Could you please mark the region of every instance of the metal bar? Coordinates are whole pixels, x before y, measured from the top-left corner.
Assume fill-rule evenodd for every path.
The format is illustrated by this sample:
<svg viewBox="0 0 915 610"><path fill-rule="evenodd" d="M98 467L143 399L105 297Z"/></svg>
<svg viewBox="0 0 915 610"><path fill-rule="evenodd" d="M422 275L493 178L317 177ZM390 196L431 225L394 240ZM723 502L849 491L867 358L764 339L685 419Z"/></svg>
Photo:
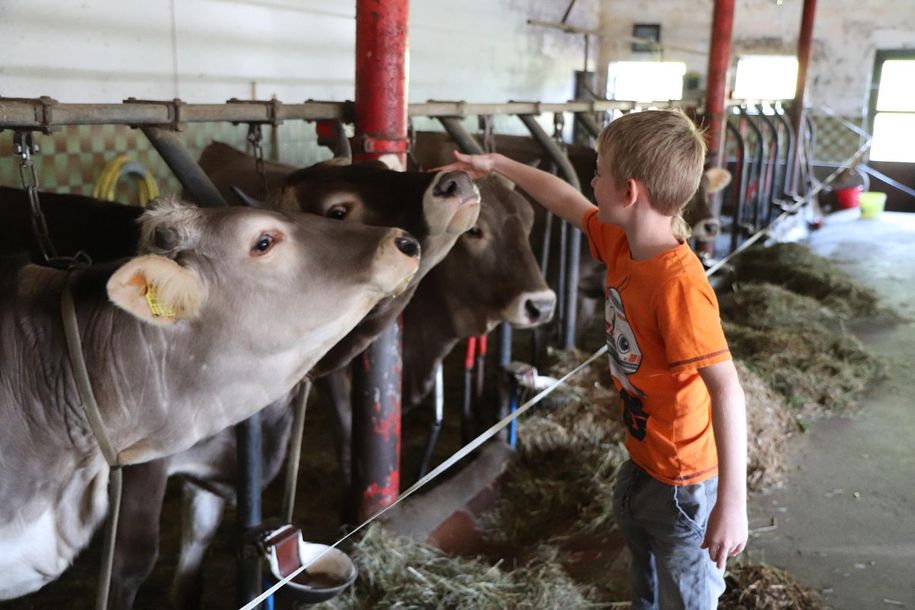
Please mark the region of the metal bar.
<svg viewBox="0 0 915 610"><path fill-rule="evenodd" d="M484 154L483 149L465 128L461 119L454 117L438 117L439 122L442 124L446 131L457 144L461 151L466 154Z"/></svg>
<svg viewBox="0 0 915 610"><path fill-rule="evenodd" d="M730 192L737 193L733 200L730 252L736 251L738 245L740 226L740 218L743 206L744 194L746 186L746 180L744 163L745 157L745 143L743 138L739 131L729 120L725 123L727 132L733 134L735 138L737 153L735 156L735 173L737 173L737 180L733 181L734 186Z"/></svg>
<svg viewBox="0 0 915 610"><path fill-rule="evenodd" d="M789 119L785 116L785 112L777 107L775 107L775 115L784 128L786 141L785 150L785 168L781 191L780 195L783 197L789 194L797 193L793 187L794 165L794 161L796 153L795 138L795 133Z"/></svg>
<svg viewBox="0 0 915 610"><path fill-rule="evenodd" d="M575 112L574 116L576 124L580 125L591 137L596 138L599 136L601 129L596 120L590 114L582 112Z"/></svg>
<svg viewBox="0 0 915 610"><path fill-rule="evenodd" d="M199 166L197 162L184 145L181 138L177 132L155 126L145 126L143 131L163 159L182 185L188 197L203 207L221 207L227 205L219 191Z"/></svg>
<svg viewBox="0 0 915 610"><path fill-rule="evenodd" d="M772 203L773 195L775 191L779 172L779 154L780 148L778 134L778 125L765 114L762 104L756 104L762 123L765 124L771 134L770 144L766 159L766 189L764 193L765 215L765 224L770 223L772 216Z"/></svg>
<svg viewBox="0 0 915 610"><path fill-rule="evenodd" d="M284 523L292 523L294 510L302 442L307 404L312 384L310 380L306 379L301 382L295 396L293 408L294 411L292 429L289 442L288 456L286 468L286 478L283 501L282 516Z"/></svg>
<svg viewBox="0 0 915 610"><path fill-rule="evenodd" d="M722 162L721 155L726 119L725 102L734 17L734 0L715 0L711 33L711 42L708 61L705 115L708 148L707 167L720 167Z"/></svg>
<svg viewBox="0 0 915 610"><path fill-rule="evenodd" d="M286 104L276 101L211 104L188 104L174 100L152 101L129 101L122 103L77 104L59 103L49 98L0 98L0 129L15 129L48 130L69 125L98 124L115 124L133 126L155 125L176 127L180 124L207 122L272 123L288 120L302 120L311 121L329 119L351 123L355 120L353 102L309 101L297 104ZM539 114L545 112L573 112L594 113L615 110L631 110L638 104L628 101L586 100L561 103L515 102L481 104L458 101L434 101L410 104L407 108L407 116L442 117L466 117L485 115ZM681 107L685 105L676 101L652 103L660 107ZM727 105L737 104L741 101L728 101Z"/></svg>
<svg viewBox="0 0 915 610"><path fill-rule="evenodd" d="M353 160L370 160L395 157L402 168L406 168L407 141L407 94L408 0L356 0L356 57ZM356 516L361 521L394 502L400 491L402 337L400 322L396 321L383 331L362 356L354 373L353 436L353 502Z"/></svg>
<svg viewBox="0 0 915 610"><path fill-rule="evenodd" d="M762 161L764 150L763 139L761 131L749 115L744 106L739 106L739 112L745 123L754 134L754 151L750 158L750 166L748 178L750 183L755 179L756 186L752 200L752 219L753 231L755 232L760 225L759 221L760 211L760 199L762 175Z"/></svg>
<svg viewBox="0 0 915 610"><path fill-rule="evenodd" d="M238 476L236 491L237 505L237 531L239 543L237 594L238 606L244 605L258 596L262 589L261 558L250 541L248 534L250 530L260 525L262 518L261 510L262 472L262 429L259 413L251 417L236 425Z"/></svg>
<svg viewBox="0 0 915 610"><path fill-rule="evenodd" d="M797 55L798 59L798 69L795 96L791 109L791 122L794 132L797 136L796 141L796 151L794 161L795 167L792 188L795 193L800 186L797 181L799 174L796 170L800 159L800 151L803 139L798 135L802 133L802 127L805 110L807 76L811 57L816 8L816 0L804 0Z"/></svg>
<svg viewBox="0 0 915 610"><path fill-rule="evenodd" d="M581 246L581 231L573 228L569 239L566 280L567 290L565 296L566 307L561 344L562 349L570 349L574 347L577 318L577 305L579 274L579 258ZM535 116L522 114L518 116L528 129L534 139L558 166L560 176L580 191L581 185L573 167L567 156L536 120Z"/></svg>
<svg viewBox="0 0 915 610"><path fill-rule="evenodd" d="M69 103L59 103L49 98L39 98L29 99L0 97L0 128L18 128L44 130L70 125L103 124L117 124L134 126L155 125L175 125L179 123L216 122L220 121L273 123L285 120L303 120L336 119L346 122L353 122L353 102L310 101L298 104L284 104L272 101L212 104L185 104L179 100L141 101L130 99L122 103L77 104Z"/></svg>

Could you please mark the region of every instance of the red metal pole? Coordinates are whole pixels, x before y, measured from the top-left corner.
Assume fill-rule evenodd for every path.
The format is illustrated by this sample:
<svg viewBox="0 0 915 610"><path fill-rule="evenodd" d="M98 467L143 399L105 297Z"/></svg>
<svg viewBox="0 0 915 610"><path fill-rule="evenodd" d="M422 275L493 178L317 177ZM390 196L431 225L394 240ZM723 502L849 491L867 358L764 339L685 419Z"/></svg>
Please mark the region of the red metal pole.
<svg viewBox="0 0 915 610"><path fill-rule="evenodd" d="M725 132L724 123L726 119L725 102L727 95L727 76L730 60L735 0L715 0L713 16L707 78L705 115L707 146L708 146L707 167L721 167L723 160L721 152Z"/></svg>
<svg viewBox="0 0 915 610"><path fill-rule="evenodd" d="M395 154L404 165L406 160L407 90L408 0L357 0L356 23L355 143L354 160L368 160L377 159L387 154Z"/></svg>
<svg viewBox="0 0 915 610"><path fill-rule="evenodd" d="M715 0L712 23L706 91L705 122L707 150L706 167L721 167L727 162L722 151L724 140L726 115L727 79L730 56L734 15L734 0ZM699 254L705 257L714 255L714 241L697 241L696 249ZM720 196L712 195L709 203L712 212L716 218L720 213Z"/></svg>
<svg viewBox="0 0 915 610"><path fill-rule="evenodd" d="M406 166L408 0L357 0L356 17L356 68L353 161L384 159L401 170ZM354 367L353 398L353 504L350 516L361 522L392 503L398 497L400 484L401 394L401 332L398 320L380 335Z"/></svg>
<svg viewBox="0 0 915 610"><path fill-rule="evenodd" d="M799 187L798 180L798 170L804 140L803 133L805 108L807 75L811 56L816 7L816 0L805 0L803 7L801 26L798 42L798 68L795 97L791 109L791 117L792 127L794 131L796 148L794 158L795 167L793 173L793 186L792 191L796 192Z"/></svg>

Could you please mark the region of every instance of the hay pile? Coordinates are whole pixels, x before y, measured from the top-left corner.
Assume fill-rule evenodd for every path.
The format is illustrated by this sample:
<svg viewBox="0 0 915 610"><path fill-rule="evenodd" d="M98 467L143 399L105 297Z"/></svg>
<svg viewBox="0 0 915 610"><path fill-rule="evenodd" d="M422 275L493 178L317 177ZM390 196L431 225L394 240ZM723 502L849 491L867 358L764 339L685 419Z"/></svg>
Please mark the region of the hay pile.
<svg viewBox="0 0 915 610"><path fill-rule="evenodd" d="M742 361L738 360L735 363L740 381L746 396L746 407L748 440L747 485L750 492L758 492L783 484L785 469L784 455L787 442L795 428L784 399L780 396Z"/></svg>
<svg viewBox="0 0 915 610"><path fill-rule="evenodd" d="M854 337L845 332L843 322L836 314L813 299L770 284L741 286L735 293L722 296L720 300L724 328L732 354L746 361L750 368L787 399L803 416L847 411L853 407L872 383L883 377L885 370L884 362L873 355Z"/></svg>
<svg viewBox="0 0 915 610"><path fill-rule="evenodd" d="M719 609L724 610L823 610L825 607L818 594L800 583L785 571L763 564L743 565L735 563L729 566L726 576L726 590L719 601Z"/></svg>
<svg viewBox="0 0 915 610"><path fill-rule="evenodd" d="M605 359L599 358L545 398L518 422L518 435L522 450L529 452L579 448L586 449L621 441L625 433L619 417L618 395L613 385ZM558 379L589 357L581 350L566 351L549 348L547 354L547 364L541 373Z"/></svg>
<svg viewBox="0 0 915 610"><path fill-rule="evenodd" d="M546 548L522 566L505 566L474 559L450 557L433 547L388 534L380 526L372 525L351 553L359 569L359 575L354 588L333 600L309 607L324 610L406 608L445 608L457 610L500 610L504 608L584 608L601 607L587 599L588 589L574 582L564 573L554 553Z"/></svg>
<svg viewBox="0 0 915 610"><path fill-rule="evenodd" d="M734 259L737 283L757 282L779 285L793 292L816 299L844 318L867 317L887 312L879 306L879 298L874 291L857 283L849 275L827 259L814 254L808 247L795 243L783 243L765 247L750 248Z"/></svg>

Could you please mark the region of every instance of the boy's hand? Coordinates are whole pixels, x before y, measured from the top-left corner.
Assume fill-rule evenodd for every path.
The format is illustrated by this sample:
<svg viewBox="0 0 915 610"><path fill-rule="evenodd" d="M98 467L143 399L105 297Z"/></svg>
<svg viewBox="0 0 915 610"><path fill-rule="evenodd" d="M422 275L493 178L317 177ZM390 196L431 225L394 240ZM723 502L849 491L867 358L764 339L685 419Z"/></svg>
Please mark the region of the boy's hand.
<svg viewBox="0 0 915 610"><path fill-rule="evenodd" d="M746 546L748 535L748 523L745 502L728 503L725 499L719 498L710 515L705 538L701 548L708 548L711 559L715 562L720 570L724 569L728 555L736 556L742 552Z"/></svg>
<svg viewBox="0 0 915 610"><path fill-rule="evenodd" d="M454 155L457 161L447 165L431 169L428 171L448 171L452 170L463 171L469 174L472 180L476 180L490 174L494 169L494 154L467 155L455 150Z"/></svg>

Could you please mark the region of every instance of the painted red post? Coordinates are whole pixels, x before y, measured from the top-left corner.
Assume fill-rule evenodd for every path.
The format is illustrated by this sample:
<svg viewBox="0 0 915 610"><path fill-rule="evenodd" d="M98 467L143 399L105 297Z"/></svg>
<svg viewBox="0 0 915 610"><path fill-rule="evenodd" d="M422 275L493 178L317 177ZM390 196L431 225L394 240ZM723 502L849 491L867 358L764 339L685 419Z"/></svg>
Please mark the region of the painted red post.
<svg viewBox="0 0 915 610"><path fill-rule="evenodd" d="M797 56L798 60L798 69L795 96L790 113L792 126L795 136L795 146L793 180L792 191L796 192L801 186L798 182L800 159L804 140L803 135L806 94L806 87L808 71L811 56L816 7L816 0L805 0L803 6L801 26L799 35Z"/></svg>
<svg viewBox="0 0 915 610"><path fill-rule="evenodd" d="M714 5L706 89L705 122L708 151L707 167L720 167L724 161L722 150L725 130L723 125L726 118L727 76L730 60L734 14L734 0L716 0Z"/></svg>
<svg viewBox="0 0 915 610"><path fill-rule="evenodd" d="M723 149L725 130L727 89L735 5L734 0L715 0L713 12L709 57L706 84L704 124L706 131L706 140L707 148L706 167L721 167L727 163ZM714 241L696 241L696 251L703 257L714 256ZM720 214L720 196L712 195L709 203L712 214L717 218Z"/></svg>
<svg viewBox="0 0 915 610"><path fill-rule="evenodd" d="M406 162L407 92L408 0L357 0L356 27L355 137L354 160L373 160L388 154L396 155L404 167Z"/></svg>
<svg viewBox="0 0 915 610"><path fill-rule="evenodd" d="M402 170L406 166L408 0L356 0L356 68L353 153L354 161L382 159ZM350 516L361 522L393 502L399 494L400 479L401 397L401 376L402 362L400 321L385 330L354 365L352 461L353 494Z"/></svg>

